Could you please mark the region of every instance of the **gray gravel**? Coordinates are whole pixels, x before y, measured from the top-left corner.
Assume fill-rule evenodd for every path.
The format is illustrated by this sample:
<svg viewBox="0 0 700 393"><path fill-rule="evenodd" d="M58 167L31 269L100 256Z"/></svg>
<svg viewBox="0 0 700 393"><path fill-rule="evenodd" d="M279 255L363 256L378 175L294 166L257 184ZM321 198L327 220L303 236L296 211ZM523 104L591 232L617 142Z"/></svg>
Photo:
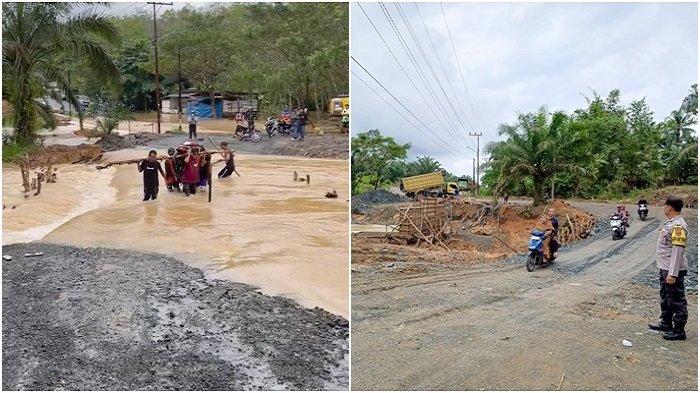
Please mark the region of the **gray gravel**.
<svg viewBox="0 0 700 393"><path fill-rule="evenodd" d="M305 309L288 299L263 295L249 285L205 278L201 271L165 256L121 250L86 248L33 243L3 246L3 255L13 255L12 261L3 261L3 313L2 317L3 351L3 390L187 390L348 389L348 320L320 309ZM44 252L41 257L23 257L28 252Z"/></svg>

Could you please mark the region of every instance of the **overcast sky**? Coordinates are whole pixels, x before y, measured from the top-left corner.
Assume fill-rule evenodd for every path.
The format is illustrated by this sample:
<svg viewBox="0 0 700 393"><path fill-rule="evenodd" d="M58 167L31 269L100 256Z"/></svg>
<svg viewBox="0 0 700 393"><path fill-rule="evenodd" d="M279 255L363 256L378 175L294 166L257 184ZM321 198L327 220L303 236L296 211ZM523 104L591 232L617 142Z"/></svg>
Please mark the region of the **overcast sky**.
<svg viewBox="0 0 700 393"><path fill-rule="evenodd" d="M457 51L457 57L452 48L439 3L417 4L449 79L446 82L414 3L402 3L403 11L448 96L459 95L459 103L452 103L458 113L466 112L470 124L461 132L482 131L482 145L497 139L498 124L513 122L517 112L530 112L545 104L550 110L571 111L586 104L581 94L590 95L590 88L605 96L611 89L621 89L623 104L645 97L658 121L678 107L698 76L697 3L599 3L525 4L444 3L445 16ZM440 146L432 135L426 136L405 121L356 78L352 76L352 134L376 128L403 143L411 142L410 159L426 154L437 158L451 173L471 175L473 153L465 147L469 141L440 125L392 57L356 3L352 7L351 54L421 120L450 144L451 148ZM429 103L434 104L377 3L362 3L363 7ZM390 14L413 51L446 110L452 112L404 26L400 15L392 3L385 3ZM352 63L354 72L399 109L402 109L358 67ZM471 110L459 72L457 58L460 62L475 116ZM466 152L468 157L452 152L452 148Z"/></svg>

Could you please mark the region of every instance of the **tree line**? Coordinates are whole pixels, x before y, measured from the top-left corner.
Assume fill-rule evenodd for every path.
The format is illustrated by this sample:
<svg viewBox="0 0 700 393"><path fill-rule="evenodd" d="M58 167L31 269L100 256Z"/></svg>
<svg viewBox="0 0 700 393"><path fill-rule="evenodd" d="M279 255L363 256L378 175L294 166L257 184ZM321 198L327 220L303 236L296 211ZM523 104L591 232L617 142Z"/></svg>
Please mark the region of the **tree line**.
<svg viewBox="0 0 700 393"><path fill-rule="evenodd" d="M440 170L445 174L446 181L455 181L458 177L443 168L441 163L434 158L426 155L417 158L413 161L407 160L407 155L411 147L411 143L401 144L397 143L393 137L382 135L379 130L371 130L352 137L351 166L351 190L353 195L380 188L386 188L398 182L401 178L411 176L433 172ZM471 176L460 176L470 180Z"/></svg>
<svg viewBox="0 0 700 393"><path fill-rule="evenodd" d="M321 108L331 98L348 91L348 5L343 3L241 3L237 4L218 4L199 9L189 7L161 12L158 20L160 80L163 93L176 93L179 83L185 88L193 87L209 93L230 91L261 92L261 105L276 109L284 104ZM3 3L3 99L8 101L13 109L12 122L17 140L26 143L33 143L36 129L55 125L49 109L40 102L42 97L63 95L77 110L81 108L77 95L87 95L95 102L104 102L140 111L155 109L153 45L153 20L148 8L129 16L117 17L106 14L104 3Z"/></svg>
<svg viewBox="0 0 700 393"><path fill-rule="evenodd" d="M517 195L532 196L535 204L543 203L546 196L591 198L607 194L623 194L632 190L673 185L697 184L698 141L692 126L697 122L697 85L694 84L677 110L672 111L662 122L657 122L645 99L636 100L625 106L620 103L621 92L613 89L605 98L593 91L592 97L586 97L586 106L575 110L570 114L559 111L551 113L544 106L533 112L519 114L515 123L500 125L499 133L505 140L490 143L485 147L490 159L483 165L484 174L482 181L485 191L493 195Z"/></svg>
<svg viewBox="0 0 700 393"><path fill-rule="evenodd" d="M594 91L591 97L586 97L586 105L570 114L558 111L552 113L544 106L533 112L518 114L516 123L500 125L499 134L504 140L489 143L485 149L488 159L482 166L481 194L494 196L515 195L532 197L535 204L542 204L548 196L590 198L628 193L632 190L677 185L697 185L698 139L692 127L697 121L697 85L693 84L679 107L660 122L654 121L654 114L644 99L636 100L625 106L620 103L621 95L620 90L613 90L604 98ZM402 177L432 172L443 168L436 159L426 156L407 162L407 156L412 144L401 144L377 130L371 130L352 137L351 170L351 185L353 194L396 184ZM447 181L455 180L456 176L447 172Z"/></svg>

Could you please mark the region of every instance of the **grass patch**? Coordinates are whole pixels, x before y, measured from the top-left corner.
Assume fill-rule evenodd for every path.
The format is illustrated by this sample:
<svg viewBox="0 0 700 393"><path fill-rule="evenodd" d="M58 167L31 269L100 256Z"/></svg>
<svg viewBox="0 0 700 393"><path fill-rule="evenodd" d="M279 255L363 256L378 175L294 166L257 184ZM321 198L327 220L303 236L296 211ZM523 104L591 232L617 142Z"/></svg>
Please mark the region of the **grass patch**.
<svg viewBox="0 0 700 393"><path fill-rule="evenodd" d="M30 152L36 148L35 146L22 144L14 142L9 143L3 143L2 148L2 162L11 162L20 157L24 156L24 154Z"/></svg>

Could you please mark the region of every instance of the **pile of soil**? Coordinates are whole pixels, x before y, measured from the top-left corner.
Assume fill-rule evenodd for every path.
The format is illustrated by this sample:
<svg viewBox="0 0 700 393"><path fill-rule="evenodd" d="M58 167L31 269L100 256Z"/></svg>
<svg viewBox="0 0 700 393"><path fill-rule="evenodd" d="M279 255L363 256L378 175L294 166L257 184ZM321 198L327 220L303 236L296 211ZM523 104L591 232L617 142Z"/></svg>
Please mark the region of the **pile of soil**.
<svg viewBox="0 0 700 393"><path fill-rule="evenodd" d="M113 151L132 148L142 145L145 145L153 141L157 140L166 136L165 134L145 133L133 133L122 136L117 134L111 134L104 136L94 144L101 146L103 151Z"/></svg>
<svg viewBox="0 0 700 393"><path fill-rule="evenodd" d="M36 167L45 166L49 164L54 165L61 164L90 163L95 162L101 159L103 153L101 147L94 145L82 144L77 146L59 145L51 145L46 147L42 147L35 150L29 155L29 167Z"/></svg>
<svg viewBox="0 0 700 393"><path fill-rule="evenodd" d="M533 206L500 205L486 213L482 223L470 229L469 233L481 235L489 235L494 236L506 243L500 246L519 252L526 252L532 228L545 229L550 227L547 211L553 209L559 221L559 244L566 244L586 238L592 234L597 222L595 216L585 211L576 208L561 200L556 200L546 206L531 207Z"/></svg>
<svg viewBox="0 0 700 393"><path fill-rule="evenodd" d="M254 286L206 278L202 271L162 255L110 249L80 248L37 243L3 246L3 254L14 256L12 261L2 261L3 289L2 342L2 390L348 390L348 320L317 308L307 309L286 298L263 295ZM41 257L23 257L24 253L43 252Z"/></svg>
<svg viewBox="0 0 700 393"><path fill-rule="evenodd" d="M395 194L383 189L379 189L366 192L362 194L352 197L352 212L356 214L364 214L372 210L373 206L379 204L400 203L409 201L409 198L404 196ZM395 210L392 206L391 210Z"/></svg>

